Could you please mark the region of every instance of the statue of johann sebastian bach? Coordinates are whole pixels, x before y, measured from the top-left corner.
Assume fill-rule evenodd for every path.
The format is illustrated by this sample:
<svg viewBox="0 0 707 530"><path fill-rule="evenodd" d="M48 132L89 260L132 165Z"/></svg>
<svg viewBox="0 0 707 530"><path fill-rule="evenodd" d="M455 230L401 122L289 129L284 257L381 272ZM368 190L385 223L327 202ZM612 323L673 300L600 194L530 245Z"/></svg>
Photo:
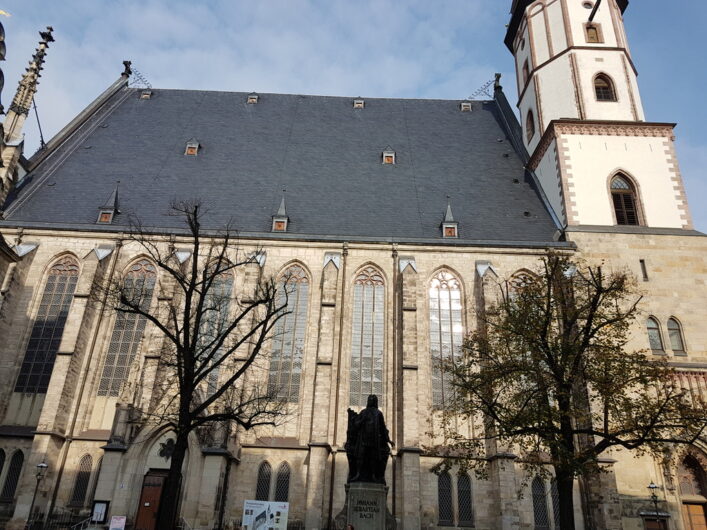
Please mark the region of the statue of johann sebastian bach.
<svg viewBox="0 0 707 530"><path fill-rule="evenodd" d="M378 408L378 399L376 395L369 395L366 408L358 414L352 410L348 408L348 420L347 437L345 448L349 465L349 471L348 482L365 482L385 484L385 471L393 443L389 437L389 432L386 427L383 414Z"/></svg>

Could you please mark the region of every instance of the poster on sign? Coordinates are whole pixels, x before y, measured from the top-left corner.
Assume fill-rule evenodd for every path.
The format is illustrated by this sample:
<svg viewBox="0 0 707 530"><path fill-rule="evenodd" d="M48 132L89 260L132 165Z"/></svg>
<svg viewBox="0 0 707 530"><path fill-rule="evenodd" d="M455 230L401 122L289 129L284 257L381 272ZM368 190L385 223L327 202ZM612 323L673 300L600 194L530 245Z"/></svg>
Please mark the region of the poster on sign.
<svg viewBox="0 0 707 530"><path fill-rule="evenodd" d="M286 530L287 526L289 507L289 503L285 502L274 502L246 500L244 503L244 508L242 520L242 530Z"/></svg>
<svg viewBox="0 0 707 530"><path fill-rule="evenodd" d="M126 520L126 516L112 516L109 527L109 530L125 530Z"/></svg>

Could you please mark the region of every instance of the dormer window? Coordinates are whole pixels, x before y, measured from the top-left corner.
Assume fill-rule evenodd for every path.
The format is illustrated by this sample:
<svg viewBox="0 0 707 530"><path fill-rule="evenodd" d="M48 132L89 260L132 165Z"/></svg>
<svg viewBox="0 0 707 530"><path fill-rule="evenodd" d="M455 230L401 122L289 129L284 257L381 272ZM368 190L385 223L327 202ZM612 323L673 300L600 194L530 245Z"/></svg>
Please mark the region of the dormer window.
<svg viewBox="0 0 707 530"><path fill-rule="evenodd" d="M247 103L250 104L257 104L259 100L259 95L255 93L252 93L247 96Z"/></svg>
<svg viewBox="0 0 707 530"><path fill-rule="evenodd" d="M111 224L113 219L114 214L114 210L100 210L97 222L99 224Z"/></svg>
<svg viewBox="0 0 707 530"><path fill-rule="evenodd" d="M462 101L460 104L460 108L461 112L470 112L472 111L472 107L471 102L467 101Z"/></svg>
<svg viewBox="0 0 707 530"><path fill-rule="evenodd" d="M382 163L385 165L394 165L396 162L396 155L395 151L389 148L387 148L387 149L383 151L382 158Z"/></svg>
<svg viewBox="0 0 707 530"><path fill-rule="evenodd" d="M458 228L457 223L443 223L443 238L458 238Z"/></svg>
<svg viewBox="0 0 707 530"><path fill-rule="evenodd" d="M152 90L150 89L146 89L142 91L140 95L140 99L147 100L147 99L151 99L152 94Z"/></svg>
<svg viewBox="0 0 707 530"><path fill-rule="evenodd" d="M287 230L287 226L288 222L287 218L275 218L273 219L272 230L274 232L286 232Z"/></svg>
<svg viewBox="0 0 707 530"><path fill-rule="evenodd" d="M184 155L188 156L197 156L200 146L199 142L194 140L191 140L187 142Z"/></svg>
<svg viewBox="0 0 707 530"><path fill-rule="evenodd" d="M365 100L360 98L358 98L353 100L353 108L356 109L363 109L365 106Z"/></svg>

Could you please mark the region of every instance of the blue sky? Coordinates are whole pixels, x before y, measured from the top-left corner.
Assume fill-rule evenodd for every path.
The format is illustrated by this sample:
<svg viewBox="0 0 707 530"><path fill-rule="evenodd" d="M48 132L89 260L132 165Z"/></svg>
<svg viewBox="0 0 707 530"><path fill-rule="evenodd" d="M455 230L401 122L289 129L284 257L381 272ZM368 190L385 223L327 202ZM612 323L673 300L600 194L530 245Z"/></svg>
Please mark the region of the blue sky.
<svg viewBox="0 0 707 530"><path fill-rule="evenodd" d="M48 25L54 26L56 41L49 50L46 67L36 100L46 139L50 137L119 76L123 59L131 59L134 65L155 87L385 97L466 98L497 72L503 73L510 101L516 100L512 58L502 42L511 0L287 0L192 0L0 0L0 8L13 16L1 19L6 28L7 56L3 101L7 107L20 77L38 42L37 31ZM704 88L707 84L703 40L707 19L707 3L702 0L632 0L625 19L647 117L651 121L677 122L678 153L696 228L707 232L707 135L705 129ZM33 122L26 128L28 152L39 146L36 126Z"/></svg>

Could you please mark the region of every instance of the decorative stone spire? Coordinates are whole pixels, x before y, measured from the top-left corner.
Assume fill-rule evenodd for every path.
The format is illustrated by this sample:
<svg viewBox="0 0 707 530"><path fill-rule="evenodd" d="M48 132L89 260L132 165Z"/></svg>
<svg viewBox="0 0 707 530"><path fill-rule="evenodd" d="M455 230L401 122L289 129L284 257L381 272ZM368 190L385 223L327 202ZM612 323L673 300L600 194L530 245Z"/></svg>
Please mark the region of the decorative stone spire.
<svg viewBox="0 0 707 530"><path fill-rule="evenodd" d="M458 222L455 221L452 210L450 200L450 196L447 196L447 206L443 222L442 223L442 234L443 238L458 238Z"/></svg>
<svg viewBox="0 0 707 530"><path fill-rule="evenodd" d="M287 215L286 208L285 196L286 190L283 190L282 198L277 212L272 218L272 232L286 232L288 224L289 219Z"/></svg>

